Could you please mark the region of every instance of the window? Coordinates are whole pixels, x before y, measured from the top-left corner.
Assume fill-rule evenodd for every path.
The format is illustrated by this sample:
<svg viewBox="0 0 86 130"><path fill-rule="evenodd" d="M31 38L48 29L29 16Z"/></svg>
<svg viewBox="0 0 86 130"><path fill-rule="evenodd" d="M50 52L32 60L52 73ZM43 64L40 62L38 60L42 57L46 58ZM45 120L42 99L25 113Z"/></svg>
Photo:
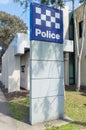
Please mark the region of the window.
<svg viewBox="0 0 86 130"><path fill-rule="evenodd" d="M79 24L79 38L83 37L82 36L82 33L83 21L80 21Z"/></svg>

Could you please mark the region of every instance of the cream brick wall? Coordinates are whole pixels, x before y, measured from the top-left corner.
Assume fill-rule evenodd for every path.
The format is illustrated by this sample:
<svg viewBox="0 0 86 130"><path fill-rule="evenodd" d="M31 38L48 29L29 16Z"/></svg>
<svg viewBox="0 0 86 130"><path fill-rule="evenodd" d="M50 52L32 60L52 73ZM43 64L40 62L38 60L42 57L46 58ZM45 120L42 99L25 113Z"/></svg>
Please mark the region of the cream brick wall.
<svg viewBox="0 0 86 130"><path fill-rule="evenodd" d="M67 6L66 5L64 9L63 7L63 24L64 22L63 26L64 30L63 35L64 33L64 39L70 39L68 38L68 34L69 20L69 10ZM65 59L64 57L64 79L65 85L69 85L69 53L64 52L66 53L64 54L65 56L63 57L67 56L66 57Z"/></svg>
<svg viewBox="0 0 86 130"><path fill-rule="evenodd" d="M68 36L69 34L68 33L69 21L69 9L66 5L62 10L63 10L63 25L64 33L63 31L64 39L69 39Z"/></svg>

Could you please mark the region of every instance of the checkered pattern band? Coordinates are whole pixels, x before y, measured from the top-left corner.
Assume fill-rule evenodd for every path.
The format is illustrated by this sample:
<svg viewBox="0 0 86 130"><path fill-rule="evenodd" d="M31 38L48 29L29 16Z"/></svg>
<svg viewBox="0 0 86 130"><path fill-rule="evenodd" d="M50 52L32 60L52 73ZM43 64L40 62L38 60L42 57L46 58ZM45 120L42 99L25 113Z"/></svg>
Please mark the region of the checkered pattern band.
<svg viewBox="0 0 86 130"><path fill-rule="evenodd" d="M43 13L42 9L40 7L36 7L35 10L36 16L37 16L35 20L35 24L39 26L44 25L46 27L51 28L52 27L56 29L60 29L60 23L58 23L58 19L60 19L60 13L54 12L52 14L51 10L46 9Z"/></svg>

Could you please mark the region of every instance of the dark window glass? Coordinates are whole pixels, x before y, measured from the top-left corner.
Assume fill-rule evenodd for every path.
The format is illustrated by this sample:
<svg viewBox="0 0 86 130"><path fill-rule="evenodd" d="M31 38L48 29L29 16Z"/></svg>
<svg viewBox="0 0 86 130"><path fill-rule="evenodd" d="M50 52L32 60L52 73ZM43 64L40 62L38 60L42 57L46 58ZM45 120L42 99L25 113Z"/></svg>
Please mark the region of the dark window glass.
<svg viewBox="0 0 86 130"><path fill-rule="evenodd" d="M82 36L82 31L83 25L83 21L80 21L79 24L79 38L83 37Z"/></svg>
<svg viewBox="0 0 86 130"><path fill-rule="evenodd" d="M69 53L69 84L71 85L75 84L75 54L73 53Z"/></svg>

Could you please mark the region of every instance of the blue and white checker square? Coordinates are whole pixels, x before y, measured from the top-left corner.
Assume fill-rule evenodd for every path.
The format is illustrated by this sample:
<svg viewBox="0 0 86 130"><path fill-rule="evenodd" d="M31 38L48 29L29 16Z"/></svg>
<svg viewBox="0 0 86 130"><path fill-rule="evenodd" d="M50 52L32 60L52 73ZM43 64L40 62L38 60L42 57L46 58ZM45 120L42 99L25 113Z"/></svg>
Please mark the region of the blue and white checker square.
<svg viewBox="0 0 86 130"><path fill-rule="evenodd" d="M60 29L60 23L58 23L58 19L60 19L60 13L55 12L52 14L51 10L47 9L43 12L42 8L38 7L36 7L35 10L36 16L37 16L35 20L35 24L40 26L43 25L43 21L45 23L45 27L50 27L51 29L52 25L53 22L54 25L55 30L56 29Z"/></svg>
<svg viewBox="0 0 86 130"><path fill-rule="evenodd" d="M32 3L31 6L31 10L30 10L31 12L30 17L31 17L30 21L31 37L32 41L33 39L36 40L42 40L46 41L53 42L63 43L63 12L60 10L52 8L42 5L34 3ZM38 38L35 34L35 29L38 28L42 30L44 32L48 31L47 30L52 32L56 34L59 34L60 36L60 38L58 39L52 39L44 37L44 38L40 36Z"/></svg>

